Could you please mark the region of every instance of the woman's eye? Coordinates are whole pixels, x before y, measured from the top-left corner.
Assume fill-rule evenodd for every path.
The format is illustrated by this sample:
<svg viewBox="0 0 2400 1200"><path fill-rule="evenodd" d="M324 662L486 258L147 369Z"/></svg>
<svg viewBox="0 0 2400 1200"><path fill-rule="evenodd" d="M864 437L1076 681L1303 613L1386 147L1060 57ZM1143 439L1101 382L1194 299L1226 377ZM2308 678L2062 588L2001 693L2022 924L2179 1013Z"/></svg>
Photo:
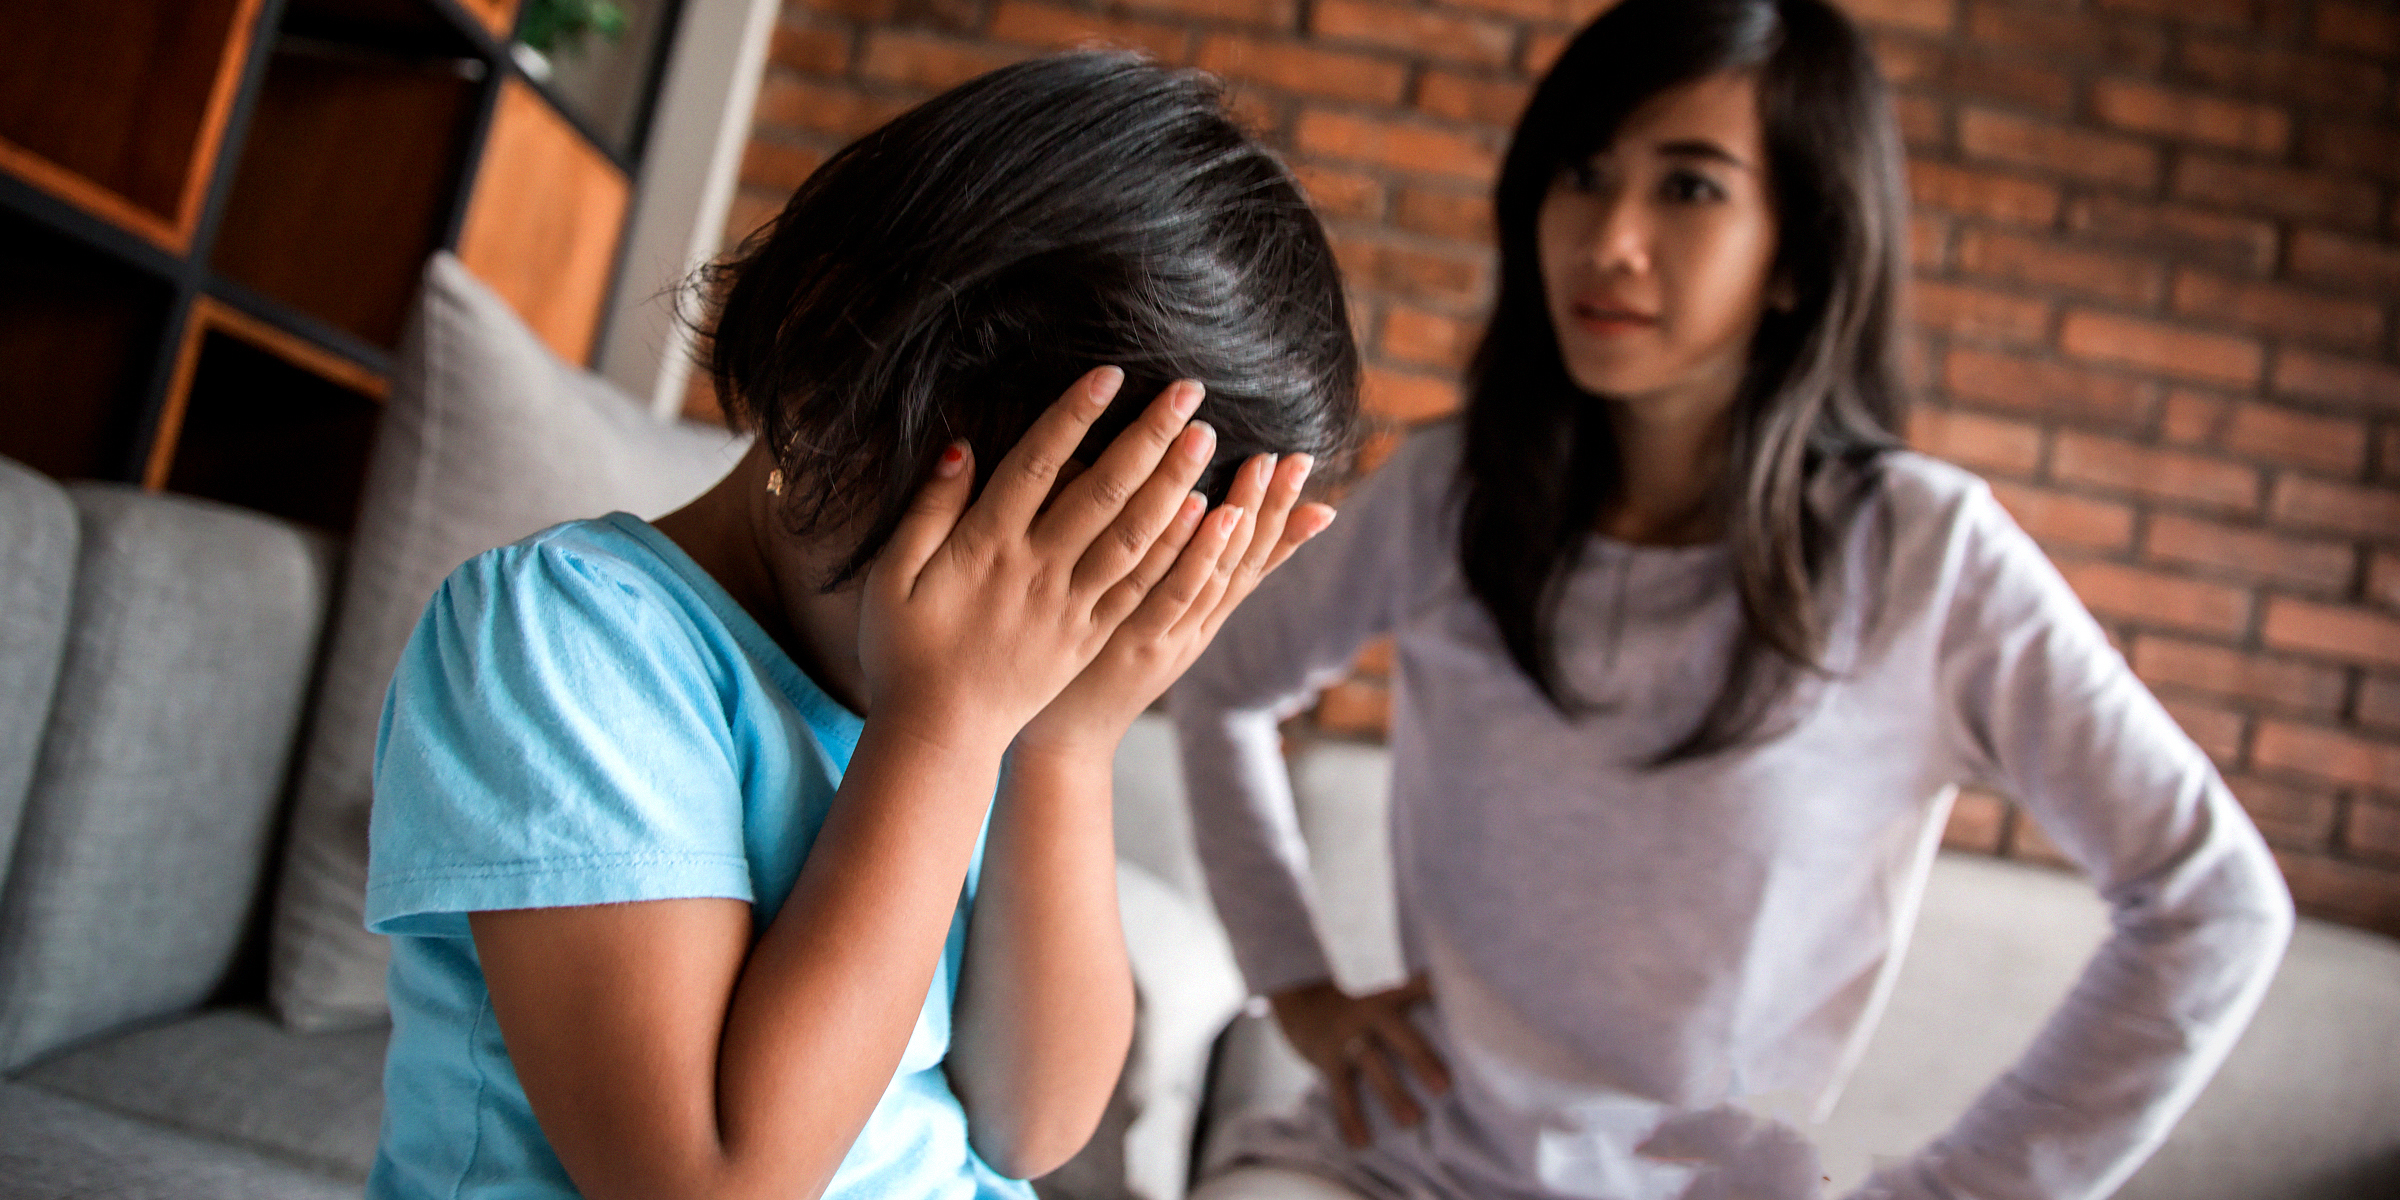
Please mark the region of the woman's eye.
<svg viewBox="0 0 2400 1200"><path fill-rule="evenodd" d="M1661 183L1661 191L1665 198L1678 203L1701 203L1725 199L1725 192L1716 182L1699 173L1687 171L1677 171L1669 174Z"/></svg>
<svg viewBox="0 0 2400 1200"><path fill-rule="evenodd" d="M1599 190L1601 183L1600 173L1595 165L1588 161L1570 164L1564 168L1563 175L1566 183L1575 191L1589 193Z"/></svg>

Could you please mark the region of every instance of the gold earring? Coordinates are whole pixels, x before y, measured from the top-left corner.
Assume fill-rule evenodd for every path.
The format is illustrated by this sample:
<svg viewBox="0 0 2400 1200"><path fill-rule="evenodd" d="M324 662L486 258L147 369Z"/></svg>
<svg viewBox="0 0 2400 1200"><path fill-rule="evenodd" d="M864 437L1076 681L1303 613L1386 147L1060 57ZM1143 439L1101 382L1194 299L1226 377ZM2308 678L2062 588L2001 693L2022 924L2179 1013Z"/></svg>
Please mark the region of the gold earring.
<svg viewBox="0 0 2400 1200"><path fill-rule="evenodd" d="M766 482L766 491L772 496L780 496L784 487L784 474L780 467L771 470Z"/></svg>

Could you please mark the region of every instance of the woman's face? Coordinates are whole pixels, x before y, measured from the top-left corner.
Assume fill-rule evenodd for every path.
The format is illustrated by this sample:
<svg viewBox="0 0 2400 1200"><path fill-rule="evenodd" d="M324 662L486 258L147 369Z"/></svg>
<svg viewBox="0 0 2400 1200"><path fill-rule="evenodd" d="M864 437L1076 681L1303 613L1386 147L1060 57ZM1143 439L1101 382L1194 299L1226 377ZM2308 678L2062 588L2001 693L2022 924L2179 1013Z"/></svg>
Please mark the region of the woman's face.
<svg viewBox="0 0 2400 1200"><path fill-rule="evenodd" d="M1730 403L1742 375L1752 335L1771 296L1777 225L1753 78L1745 73L1709 76L1659 93L1629 115L1610 146L1555 179L1538 214L1537 235L1546 300L1569 376L1586 391L1629 402L1663 401L1721 407Z"/></svg>

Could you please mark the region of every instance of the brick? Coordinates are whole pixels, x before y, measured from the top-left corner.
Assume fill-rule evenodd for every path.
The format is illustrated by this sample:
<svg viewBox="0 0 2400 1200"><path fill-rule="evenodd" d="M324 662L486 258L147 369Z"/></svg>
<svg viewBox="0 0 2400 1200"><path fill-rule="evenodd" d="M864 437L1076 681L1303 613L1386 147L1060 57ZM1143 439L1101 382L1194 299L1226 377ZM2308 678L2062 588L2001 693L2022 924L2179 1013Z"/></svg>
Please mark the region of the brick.
<svg viewBox="0 0 2400 1200"><path fill-rule="evenodd" d="M2052 240L1983 229L1970 229L1961 234L1956 263L1966 273L2032 284L2114 300L2130 306L2148 306L2158 297L2166 276L2163 265L2153 260L2067 246Z"/></svg>
<svg viewBox="0 0 2400 1200"><path fill-rule="evenodd" d="M2060 190L2049 184L2014 176L1961 167L1925 159L1911 159L1908 165L1908 178L1913 200L1918 206L1956 216L1975 217L2023 225L2046 226L2054 220L2059 208Z"/></svg>
<svg viewBox="0 0 2400 1200"><path fill-rule="evenodd" d="M2355 712L2358 720L2363 724L2391 731L2400 731L2400 678L2369 676L2362 684Z"/></svg>
<svg viewBox="0 0 2400 1200"><path fill-rule="evenodd" d="M2348 229L2371 229L2378 218L2379 189L2370 182L2323 172L2188 153L2180 159L2174 172L2172 191L2177 198L2245 211L2313 221Z"/></svg>
<svg viewBox="0 0 2400 1200"><path fill-rule="evenodd" d="M864 24L880 24L890 22L895 16L899 6L897 0L804 0L807 6L817 11L844 18Z"/></svg>
<svg viewBox="0 0 2400 1200"><path fill-rule="evenodd" d="M2066 225L2076 232L2152 250L2170 258L2203 261L2259 274L2273 268L2279 242L2276 227L2269 221L2220 214L2178 205L2165 205L2104 194L2077 198L2067 208Z"/></svg>
<svg viewBox="0 0 2400 1200"><path fill-rule="evenodd" d="M2142 189L2155 186L2160 167L2160 152L2144 141L2068 127L1987 109L1970 107L1959 112L1959 143L1968 156L2036 169L2065 178Z"/></svg>
<svg viewBox="0 0 2400 1200"><path fill-rule="evenodd" d="M1403 423L1413 424L1454 414L1460 406L1460 394L1456 384L1445 378L1411 374L1370 366L1363 372L1362 407L1369 413Z"/></svg>
<svg viewBox="0 0 2400 1200"><path fill-rule="evenodd" d="M2301 340L2350 347L2370 347L2380 344L2384 323L2382 307L2369 301L2348 299L2291 286L2248 281L2205 271L2183 270L2176 277L2171 300L2172 309L2178 314Z"/></svg>
<svg viewBox="0 0 2400 1200"><path fill-rule="evenodd" d="M1297 26L1298 0L1116 0L1107 7L1118 10L1131 10L1167 14L1223 24L1242 24L1284 31L1294 30Z"/></svg>
<svg viewBox="0 0 2400 1200"><path fill-rule="evenodd" d="M2168 442L2187 445L2216 445L2230 419L2234 402L2228 398L2186 388L2174 388L2169 391L2162 412L2160 427L2162 435Z"/></svg>
<svg viewBox="0 0 2400 1200"><path fill-rule="evenodd" d="M1192 34L1183 27L1133 19L1107 17L1076 10L1009 0L1002 0L994 11L987 35L992 39L1048 49L1064 49L1095 45L1130 48L1146 52L1163 63L1174 64L1187 61Z"/></svg>
<svg viewBox="0 0 2400 1200"><path fill-rule="evenodd" d="M2043 448L2043 430L2037 426L1970 413L1927 406L1918 408L1911 416L1908 431L1911 444L1915 449L1975 469L2030 476L2039 466Z"/></svg>
<svg viewBox="0 0 2400 1200"><path fill-rule="evenodd" d="M2152 23L2127 21L2106 16L2021 7L1979 0L1970 7L1967 21L1970 39L1981 45L2034 51L2042 55L2091 61L2145 75L2154 73L2166 57L2166 38Z"/></svg>
<svg viewBox="0 0 2400 1200"><path fill-rule="evenodd" d="M2246 513L2257 508L2258 471L2247 466L2181 451L2135 445L2112 438L2063 429L2057 433L2053 448L2052 473L2057 479L2159 499Z"/></svg>
<svg viewBox="0 0 2400 1200"><path fill-rule="evenodd" d="M2400 608L2400 554L2380 550L2369 560L2366 595L2370 602L2391 608Z"/></svg>
<svg viewBox="0 0 2400 1200"><path fill-rule="evenodd" d="M1360 0L1316 0L1310 15L1310 28L1319 39L1360 43L1442 60L1460 61L1505 67L1513 56L1516 30L1513 24L1467 15Z"/></svg>
<svg viewBox="0 0 2400 1200"><path fill-rule="evenodd" d="M2225 27L2249 27L2258 24L2258 13L2254 0L2095 0L2094 7L2102 11L2168 19L2184 23Z"/></svg>
<svg viewBox="0 0 2400 1200"><path fill-rule="evenodd" d="M778 217L788 196L781 192L739 187L727 212L723 250L730 251Z"/></svg>
<svg viewBox="0 0 2400 1200"><path fill-rule="evenodd" d="M1934 272L1947 265L1948 222L1939 217L1923 213L1911 213L1909 234L1909 252L1911 265L1919 271Z"/></svg>
<svg viewBox="0 0 2400 1200"><path fill-rule="evenodd" d="M1526 76L1538 78L1547 73L1571 40L1571 34L1563 32L1536 30L1528 32L1518 65L1519 71Z"/></svg>
<svg viewBox="0 0 2400 1200"><path fill-rule="evenodd" d="M2163 88L2127 80L2103 79L2092 84L2091 109L2102 123L2130 132L2144 133L2262 155L2279 154L2289 145L2291 132L2290 118L2281 108L2230 100L2202 93Z"/></svg>
<svg viewBox="0 0 2400 1200"><path fill-rule="evenodd" d="M2012 811L2008 840L2007 855L2012 858L2044 865L2071 869L2076 866L2025 811L2018 809Z"/></svg>
<svg viewBox="0 0 2400 1200"><path fill-rule="evenodd" d="M2271 845L2287 849L2320 850L2330 844L2339 809L2338 793L2322 787L2303 786L2251 776L2228 776L2225 781Z"/></svg>
<svg viewBox="0 0 2400 1200"><path fill-rule="evenodd" d="M1904 146L1913 150L1938 151L1948 146L1948 119L1946 106L1940 101L1930 97L1901 93L1893 96L1894 114Z"/></svg>
<svg viewBox="0 0 2400 1200"><path fill-rule="evenodd" d="M2314 38L2319 45L2348 50L2389 59L2400 58L2400 15L2387 4L2379 7L2333 0L2321 0L2317 7Z"/></svg>
<svg viewBox="0 0 2400 1200"><path fill-rule="evenodd" d="M1496 235L1490 199L1483 191L1470 193L1408 185L1400 189L1393 223L1403 229L1480 247L1490 246Z"/></svg>
<svg viewBox="0 0 2400 1200"><path fill-rule="evenodd" d="M1370 419L1366 432L1359 440L1353 468L1356 477L1362 479L1383 465L1406 442L1405 432L1387 423Z"/></svg>
<svg viewBox="0 0 2400 1200"><path fill-rule="evenodd" d="M1484 78L1436 68L1428 68L1420 79L1416 103L1417 109L1433 116L1466 123L1513 128L1530 95L1531 85L1513 80Z"/></svg>
<svg viewBox="0 0 2400 1200"><path fill-rule="evenodd" d="M2323 592L2338 592L2348 586L2355 566L2355 554L2348 542L2301 538L2289 534L2226 524L2162 512L2152 514L2145 539L2145 558L2155 562L2198 566Z"/></svg>
<svg viewBox="0 0 2400 1200"><path fill-rule="evenodd" d="M2191 37L2184 41L2177 61L2182 72L2211 91L2299 102L2330 109L2355 112L2373 110L2383 92L2382 71L2374 64L2335 54L2293 50L2257 44L2253 39Z"/></svg>
<svg viewBox="0 0 2400 1200"><path fill-rule="evenodd" d="M2178 378L2248 386L2260 379L2264 358L2263 348L2253 339L2199 331L2172 324L2088 310L2069 310L2061 327L2059 345L2069 356L2089 361L2127 365Z"/></svg>
<svg viewBox="0 0 2400 1200"><path fill-rule="evenodd" d="M2292 238L2290 266L2294 275L2353 287L2381 298L2400 291L2400 246L2310 229L2297 230Z"/></svg>
<svg viewBox="0 0 2400 1200"><path fill-rule="evenodd" d="M1943 836L1943 848L1993 854L2001 850L2008 812L2006 800L1986 790L1961 788L1948 816Z"/></svg>
<svg viewBox="0 0 2400 1200"><path fill-rule="evenodd" d="M2059 564L2062 573L2086 606L2099 615L2151 627L2181 630L2235 637L2248 627L2252 602L2248 590L2153 570L2100 561L2064 561Z"/></svg>
<svg viewBox="0 0 2400 1200"><path fill-rule="evenodd" d="M2328 604L2281 596L2270 597L2262 630L2263 641L2271 647L2324 656L2342 661L2390 667L2400 666L2400 618L2354 606Z"/></svg>
<svg viewBox="0 0 2400 1200"><path fill-rule="evenodd" d="M2400 744L2366 738L2347 731L2268 718L2261 721L2253 749L2253 761L2259 767L2342 783L2400 791Z"/></svg>
<svg viewBox="0 0 2400 1200"><path fill-rule="evenodd" d="M1955 397L1975 400L1983 404L2113 425L2138 426L2146 424L2156 403L2157 387L2150 381L2130 376L1967 347L1950 348L1943 361L1943 386Z"/></svg>
<svg viewBox="0 0 2400 1200"><path fill-rule="evenodd" d="M1853 18L1863 23L1939 33L1951 30L1956 23L1957 0L1836 0L1838 6Z"/></svg>
<svg viewBox="0 0 2400 1200"><path fill-rule="evenodd" d="M2077 84L2068 74L2024 57L1986 54L1977 49L1919 40L1884 38L1876 43L1877 56L1893 82L1904 87L1919 87L1947 99L1988 99L2062 118L2072 112Z"/></svg>
<svg viewBox="0 0 2400 1200"><path fill-rule="evenodd" d="M1912 289L1913 312L1920 325L1955 336L2036 345L2046 338L2051 308L2046 301L2022 295L1954 283L1919 281Z"/></svg>
<svg viewBox="0 0 2400 1200"><path fill-rule="evenodd" d="M883 124L910 106L908 101L863 93L844 85L806 81L776 71L764 79L753 117L756 126L814 131L845 139L854 138Z"/></svg>
<svg viewBox="0 0 2400 1200"><path fill-rule="evenodd" d="M1456 371L1464 366L1482 330L1479 325L1413 307L1395 305L1385 316L1378 345L1383 355L1395 361Z"/></svg>
<svg viewBox="0 0 2400 1200"><path fill-rule="evenodd" d="M1385 104L1397 103L1405 87L1407 72L1405 65L1376 57L1321 49L1298 43L1276 42L1226 35L1211 35L1203 40L1193 61L1201 68L1234 79L1257 83L1302 95Z"/></svg>
<svg viewBox="0 0 2400 1200"><path fill-rule="evenodd" d="M2400 536L2400 492L2388 487L2370 487L2328 482L2286 473L2275 480L2269 503L2270 517L2279 524L2299 528L2331 530L2369 539L2387 541Z"/></svg>
<svg viewBox="0 0 2400 1200"><path fill-rule="evenodd" d="M1482 300L1486 268L1483 255L1444 254L1346 236L1332 239L1341 268L1354 287L1372 288L1402 297L1462 307Z"/></svg>
<svg viewBox="0 0 2400 1200"><path fill-rule="evenodd" d="M2162 705L2192 741L2220 767L2230 766L2240 760L2247 719L2243 713L2196 701L2177 698L2162 698Z"/></svg>
<svg viewBox="0 0 2400 1200"><path fill-rule="evenodd" d="M1596 14L1606 3L1592 0L1447 0L1448 6L1510 17L1579 26Z"/></svg>
<svg viewBox="0 0 2400 1200"><path fill-rule="evenodd" d="M785 24L779 24L773 33L769 51L769 62L798 71L838 76L848 69L852 36L846 31Z"/></svg>
<svg viewBox="0 0 2400 1200"><path fill-rule="evenodd" d="M2341 668L2157 634L2143 634L2135 639L2130 659L2138 675L2153 686L2182 688L2268 707L2330 717L2337 715L2345 697L2346 672Z"/></svg>
<svg viewBox="0 0 2400 1200"><path fill-rule="evenodd" d="M2045 545L2059 545L2115 553L2131 546L2134 511L2126 505L1996 479L1990 483L1995 496L2023 529Z"/></svg>
<svg viewBox="0 0 2400 1200"><path fill-rule="evenodd" d="M2400 872L2315 855L2281 852L2275 856L2301 912L2400 937Z"/></svg>
<svg viewBox="0 0 2400 1200"><path fill-rule="evenodd" d="M1370 221L1380 219L1383 214L1385 185L1381 179L1309 163L1297 163L1290 168L1313 206L1322 216Z"/></svg>
<svg viewBox="0 0 2400 1200"><path fill-rule="evenodd" d="M2387 125L2322 120L2311 122L2303 137L2303 157L2312 165L2389 180L2400 178L2400 129Z"/></svg>
<svg viewBox="0 0 2400 1200"><path fill-rule="evenodd" d="M1468 179L1481 183L1494 177L1499 156L1479 139L1420 126L1382 121L1322 110L1307 110L1301 115L1295 143L1302 153L1383 166L1406 171Z"/></svg>
<svg viewBox="0 0 2400 1200"><path fill-rule="evenodd" d="M2391 424L2384 427L2378 435L2376 457L2375 478L2385 483L2400 484L2400 424Z"/></svg>
<svg viewBox="0 0 2400 1200"><path fill-rule="evenodd" d="M814 148L790 145L754 137L748 144L740 170L739 181L744 186L787 192L797 189L827 156Z"/></svg>
<svg viewBox="0 0 2400 1200"><path fill-rule="evenodd" d="M2373 361L2324 355L2288 348L2278 354L2271 385L2278 394L2374 408L2391 412L2400 412L2400 367Z"/></svg>
<svg viewBox="0 0 2400 1200"><path fill-rule="evenodd" d="M1387 734L1390 719L1391 699L1388 689L1381 685L1359 680L1345 680L1327 688L1320 695L1313 716L1314 725L1323 732L1345 736L1380 739Z"/></svg>
<svg viewBox="0 0 2400 1200"><path fill-rule="evenodd" d="M2322 416L2255 402L2242 402L2231 410L2219 443L2225 449L2243 456L2355 477L2363 470L2367 448L2367 425L2360 419Z"/></svg>
<svg viewBox="0 0 2400 1200"><path fill-rule="evenodd" d="M865 77L934 91L943 90L1016 60L1017 55L987 46L969 44L916 33L883 30L868 33L860 70Z"/></svg>
<svg viewBox="0 0 2400 1200"><path fill-rule="evenodd" d="M2354 856L2400 865L2400 808L2362 797L2353 802L2344 831L2344 849Z"/></svg>

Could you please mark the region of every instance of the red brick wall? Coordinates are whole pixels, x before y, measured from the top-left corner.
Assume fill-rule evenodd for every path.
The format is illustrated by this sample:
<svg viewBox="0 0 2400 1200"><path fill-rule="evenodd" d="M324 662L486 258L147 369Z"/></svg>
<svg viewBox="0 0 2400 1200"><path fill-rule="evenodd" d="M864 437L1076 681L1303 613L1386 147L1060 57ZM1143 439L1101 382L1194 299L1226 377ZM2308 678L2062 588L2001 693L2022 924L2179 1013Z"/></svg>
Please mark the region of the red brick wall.
<svg viewBox="0 0 2400 1200"><path fill-rule="evenodd" d="M1986 475L2249 805L2308 910L2400 934L2400 312L2400 11L2368 0L1847 0L1873 33L1912 153L1921 403L1914 442ZM1024 55L1097 38L1224 74L1246 119L1286 153L1327 220L1350 280L1369 366L1367 402L1387 431L1447 413L1491 285L1486 187L1527 87L1597 0L789 0L778 32L732 224L748 230L839 144L930 92ZM1967 796L1950 828L1954 845L2037 858L2055 854L1995 796ZM1321 730L1375 736L1386 713L1380 648L1316 712Z"/></svg>

